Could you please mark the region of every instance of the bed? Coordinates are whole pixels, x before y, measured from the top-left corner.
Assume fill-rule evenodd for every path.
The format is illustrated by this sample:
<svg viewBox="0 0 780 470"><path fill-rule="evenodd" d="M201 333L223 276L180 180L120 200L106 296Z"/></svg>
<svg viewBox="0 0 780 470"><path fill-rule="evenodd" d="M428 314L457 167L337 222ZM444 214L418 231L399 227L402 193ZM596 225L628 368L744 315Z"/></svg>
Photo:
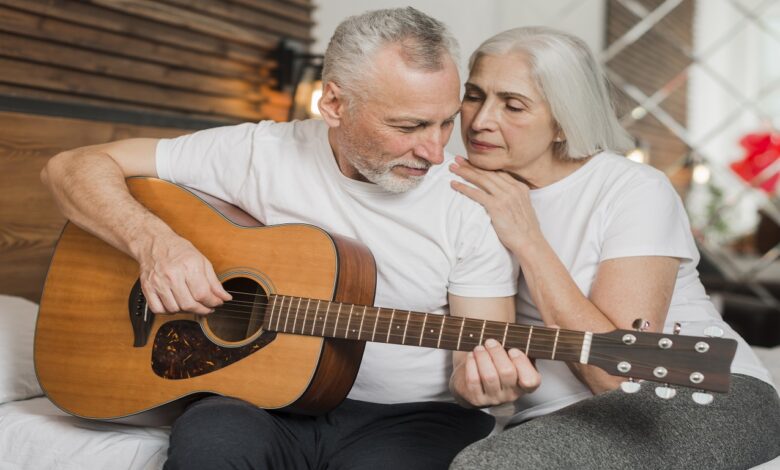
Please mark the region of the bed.
<svg viewBox="0 0 780 470"><path fill-rule="evenodd" d="M166 456L169 429L165 427L142 427L89 421L69 416L44 397L35 377L32 350L37 304L19 297L0 295L0 403L0 469L53 469L62 470L111 469L155 470L161 468Z"/></svg>
<svg viewBox="0 0 780 470"><path fill-rule="evenodd" d="M66 470L103 469L156 470L162 468L166 455L169 431L168 427L143 427L88 421L67 415L44 397L35 377L32 354L32 347L37 305L20 297L0 295L0 403L0 469L49 469ZM780 347L771 349L755 348L758 354L772 370L775 378L780 380ZM762 470L780 469L780 459L755 468Z"/></svg>
<svg viewBox="0 0 780 470"><path fill-rule="evenodd" d="M37 308L53 247L65 221L40 180L39 174L46 160L60 151L85 145L137 136L170 137L188 132L181 129L171 129L7 112L0 112L0 245L0 470L27 469L43 470L52 469L159 469L165 460L169 431L164 428L143 428L104 423L89 422L68 416L44 397L34 374L32 352L33 337Z"/></svg>
<svg viewBox="0 0 780 470"><path fill-rule="evenodd" d="M88 421L68 416L44 397L35 376L32 354L37 305L52 248L64 221L39 180L38 174L46 159L61 150L99 141L107 141L139 134L162 137L179 134L184 131L146 128L59 118L33 117L12 113L0 113L0 185L3 189L0 207L0 470L28 469L87 470L110 469L149 470L161 468L166 456L169 429L164 427L141 427ZM757 353L772 370L776 380L780 384L780 347L772 349L757 348ZM780 469L780 457L774 461L758 467L762 470Z"/></svg>

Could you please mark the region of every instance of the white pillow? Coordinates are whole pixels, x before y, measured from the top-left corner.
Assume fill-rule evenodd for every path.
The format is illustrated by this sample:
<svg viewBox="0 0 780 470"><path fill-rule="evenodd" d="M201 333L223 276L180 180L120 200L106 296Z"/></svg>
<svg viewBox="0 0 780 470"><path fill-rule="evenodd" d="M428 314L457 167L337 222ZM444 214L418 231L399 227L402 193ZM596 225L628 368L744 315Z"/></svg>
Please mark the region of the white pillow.
<svg viewBox="0 0 780 470"><path fill-rule="evenodd" d="M33 358L33 344L35 325L37 317L38 305L28 300L19 297L0 295L0 403L38 396L43 394L35 374Z"/></svg>

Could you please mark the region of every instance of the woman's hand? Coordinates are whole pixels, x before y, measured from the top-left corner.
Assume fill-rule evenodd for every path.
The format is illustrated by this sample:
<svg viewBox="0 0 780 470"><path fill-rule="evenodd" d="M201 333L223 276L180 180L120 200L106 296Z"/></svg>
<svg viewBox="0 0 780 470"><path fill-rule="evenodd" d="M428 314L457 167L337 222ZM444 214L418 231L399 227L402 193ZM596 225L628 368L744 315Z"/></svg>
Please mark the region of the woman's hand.
<svg viewBox="0 0 780 470"><path fill-rule="evenodd" d="M472 165L462 157L456 157L456 162L449 167L451 171L475 186L471 186L457 181L451 181L451 187L484 206L492 220L493 226L502 243L516 255L521 247L533 246L529 242L542 236L537 217L530 200L530 188L506 172L485 170L480 169Z"/></svg>

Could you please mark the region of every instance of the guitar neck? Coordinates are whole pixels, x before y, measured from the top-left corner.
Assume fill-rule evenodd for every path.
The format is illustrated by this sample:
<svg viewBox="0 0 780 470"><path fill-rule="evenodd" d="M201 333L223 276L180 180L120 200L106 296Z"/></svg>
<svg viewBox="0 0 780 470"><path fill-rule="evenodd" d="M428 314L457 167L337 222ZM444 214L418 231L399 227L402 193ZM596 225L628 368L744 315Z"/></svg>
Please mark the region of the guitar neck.
<svg viewBox="0 0 780 470"><path fill-rule="evenodd" d="M263 325L266 330L293 334L425 347L458 351L469 351L492 337L506 348L517 348L531 358L587 363L592 337L592 333L492 321L350 304L290 296L270 295L268 299L270 309L264 318Z"/></svg>

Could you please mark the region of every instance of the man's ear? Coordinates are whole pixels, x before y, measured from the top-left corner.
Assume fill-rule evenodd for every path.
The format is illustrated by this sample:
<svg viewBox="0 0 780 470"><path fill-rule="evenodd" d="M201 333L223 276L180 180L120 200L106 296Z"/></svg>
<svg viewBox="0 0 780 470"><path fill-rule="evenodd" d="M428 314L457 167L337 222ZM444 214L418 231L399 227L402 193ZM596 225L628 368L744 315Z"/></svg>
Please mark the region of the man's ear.
<svg viewBox="0 0 780 470"><path fill-rule="evenodd" d="M330 81L324 84L322 95L318 103L318 107L322 118L327 123L329 127L338 127L346 109L346 102L341 88L335 82Z"/></svg>

